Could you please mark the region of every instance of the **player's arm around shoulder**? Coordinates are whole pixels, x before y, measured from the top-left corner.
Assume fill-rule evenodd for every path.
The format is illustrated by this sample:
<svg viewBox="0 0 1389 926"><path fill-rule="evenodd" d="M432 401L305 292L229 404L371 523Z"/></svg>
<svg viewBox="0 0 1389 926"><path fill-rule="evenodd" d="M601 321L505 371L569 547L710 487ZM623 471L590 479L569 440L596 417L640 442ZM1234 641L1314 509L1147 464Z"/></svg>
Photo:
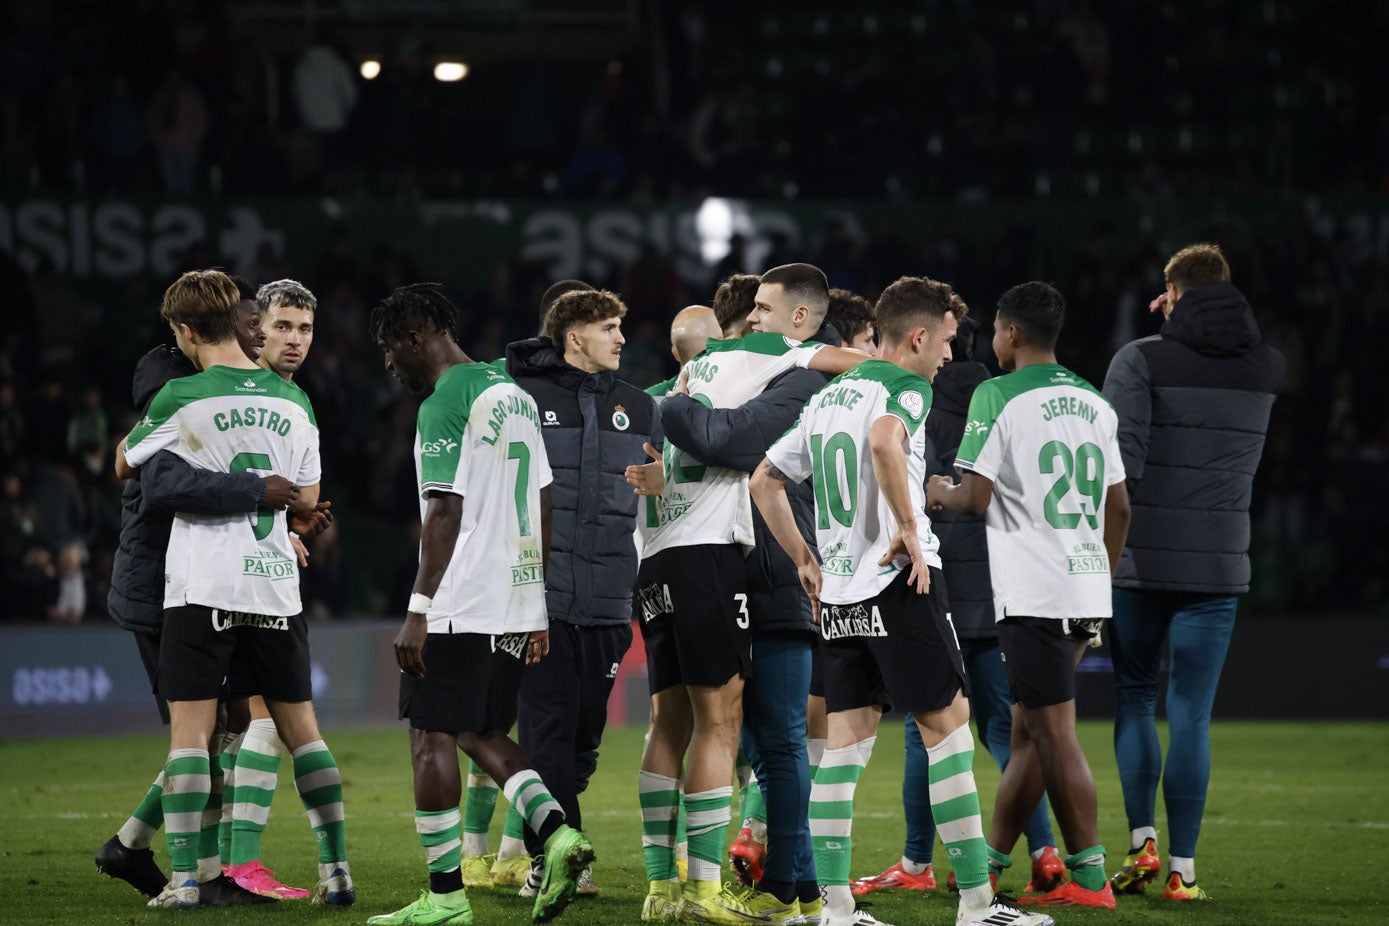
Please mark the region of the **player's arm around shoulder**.
<svg viewBox="0 0 1389 926"><path fill-rule="evenodd" d="M806 365L808 369L834 376L842 374L864 362L873 359L866 354L847 348L825 345L816 350Z"/></svg>

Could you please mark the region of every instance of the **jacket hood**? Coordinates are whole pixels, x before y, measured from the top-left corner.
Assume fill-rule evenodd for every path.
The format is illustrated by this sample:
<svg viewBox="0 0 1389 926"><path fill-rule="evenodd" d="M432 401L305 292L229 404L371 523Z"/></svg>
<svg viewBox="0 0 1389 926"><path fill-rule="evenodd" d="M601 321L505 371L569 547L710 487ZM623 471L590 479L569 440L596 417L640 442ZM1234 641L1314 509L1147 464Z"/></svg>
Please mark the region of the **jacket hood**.
<svg viewBox="0 0 1389 926"><path fill-rule="evenodd" d="M1261 342L1261 334L1252 310L1243 294L1231 283L1219 283L1197 288L1181 295L1169 319L1159 329L1162 336L1179 342L1204 355L1219 357L1239 356L1247 353Z"/></svg>
<svg viewBox="0 0 1389 926"><path fill-rule="evenodd" d="M162 345L149 351L138 361L132 382L132 396L135 408L143 414L158 391L170 380L195 374L197 370L192 363L176 346Z"/></svg>
<svg viewBox="0 0 1389 926"><path fill-rule="evenodd" d="M586 378L595 377L601 380L611 381L614 374L608 371L590 374L565 362L548 337L541 336L510 343L506 349L506 373L512 377L541 377L577 388Z"/></svg>
<svg viewBox="0 0 1389 926"><path fill-rule="evenodd" d="M829 346L842 347L843 343L842 337L835 327L829 322L825 320L815 335L807 340L823 343Z"/></svg>
<svg viewBox="0 0 1389 926"><path fill-rule="evenodd" d="M969 360L948 362L936 375L932 384L932 409L964 416L974 391L981 383L991 378L988 368L980 362Z"/></svg>

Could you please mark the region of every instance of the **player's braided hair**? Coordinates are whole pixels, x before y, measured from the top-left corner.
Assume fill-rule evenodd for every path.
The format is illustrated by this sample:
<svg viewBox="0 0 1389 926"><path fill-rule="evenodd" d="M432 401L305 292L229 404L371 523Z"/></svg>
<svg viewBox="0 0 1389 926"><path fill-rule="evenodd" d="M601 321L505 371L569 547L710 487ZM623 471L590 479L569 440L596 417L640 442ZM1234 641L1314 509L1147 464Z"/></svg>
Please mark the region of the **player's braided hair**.
<svg viewBox="0 0 1389 926"><path fill-rule="evenodd" d="M400 337L410 330L432 330L445 333L457 344L460 313L457 307L444 295L442 285L437 283L416 283L399 287L372 309L369 321L371 333L375 340Z"/></svg>

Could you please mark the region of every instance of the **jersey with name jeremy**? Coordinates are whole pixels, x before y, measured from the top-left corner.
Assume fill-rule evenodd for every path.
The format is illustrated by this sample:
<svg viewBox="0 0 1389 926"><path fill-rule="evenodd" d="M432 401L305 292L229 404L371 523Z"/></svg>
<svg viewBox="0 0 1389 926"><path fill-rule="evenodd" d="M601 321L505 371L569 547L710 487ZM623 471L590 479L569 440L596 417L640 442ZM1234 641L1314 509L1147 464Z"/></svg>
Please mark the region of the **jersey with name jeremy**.
<svg viewBox="0 0 1389 926"><path fill-rule="evenodd" d="M168 382L153 399L148 412L127 438L126 461L139 467L160 450L170 450L196 468L213 471L277 474L301 486L317 485L321 478L318 431L311 404L301 389L271 371L212 366L203 372ZM301 612L297 560L289 540L285 512L266 510L237 515L207 516L179 513L173 521L167 553L164 608L196 605L251 614L284 617Z"/></svg>
<svg viewBox="0 0 1389 926"><path fill-rule="evenodd" d="M705 544L739 543L750 548L754 543L747 473L706 464L676 446L667 438L664 450L665 490L661 496L656 528L652 529L642 552L645 558L668 548ZM807 366L823 344L799 342L775 333L756 332L737 339L709 341L705 351L685 365L688 395L708 408L736 408L756 397L777 377L794 368Z"/></svg>
<svg viewBox="0 0 1389 926"><path fill-rule="evenodd" d="M1059 618L1098 618L1112 615L1109 561L1103 541L1104 500L1107 488L1125 480L1117 435L1117 416L1107 400L1091 384L1058 364L1037 364L981 384L972 398L955 466L993 481L993 496L986 513L986 530L997 618L1020 616Z"/></svg>
<svg viewBox="0 0 1389 926"><path fill-rule="evenodd" d="M938 544L925 513L925 422L933 394L925 379L891 362L872 360L861 364L830 382L809 400L796 424L768 450L767 459L792 481L814 480L816 536L822 563L822 601L832 604L855 604L879 595L911 561L900 555L885 567L878 564L890 546L898 523L878 485L868 437L874 423L886 416L897 417L907 429L904 443L911 508L917 515L917 533L927 565L939 568Z"/></svg>
<svg viewBox="0 0 1389 926"><path fill-rule="evenodd" d="M419 408L414 452L423 520L431 494L446 493L463 497L458 540L427 615L429 633L475 633L498 634L538 630L547 627L541 535L540 489L553 481L541 434L539 413L533 399L500 368L484 363L463 363L446 370Z"/></svg>

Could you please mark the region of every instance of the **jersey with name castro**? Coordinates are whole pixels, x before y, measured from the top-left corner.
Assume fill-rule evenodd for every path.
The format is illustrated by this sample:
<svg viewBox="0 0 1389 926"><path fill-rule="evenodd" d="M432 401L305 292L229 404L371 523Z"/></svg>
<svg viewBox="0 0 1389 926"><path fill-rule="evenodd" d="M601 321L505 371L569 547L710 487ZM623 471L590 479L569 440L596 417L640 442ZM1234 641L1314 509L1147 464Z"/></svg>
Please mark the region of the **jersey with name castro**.
<svg viewBox="0 0 1389 926"><path fill-rule="evenodd" d="M887 566L878 565L891 543L898 524L877 482L868 438L873 423L886 416L895 416L905 425L908 437L904 446L912 510L917 514L917 533L927 565L940 567L938 544L925 513L925 430L921 427L929 411L933 393L927 380L891 362L869 360L835 379L809 400L796 424L767 451L768 460L793 481L813 478L817 540L822 562L822 601L832 604L853 604L869 600L887 587L910 560L899 555Z"/></svg>
<svg viewBox="0 0 1389 926"><path fill-rule="evenodd" d="M321 478L318 431L311 404L301 389L269 370L213 366L202 372L168 382L153 399L148 412L127 438L126 461L139 467L160 450L170 450L195 467L209 471L277 474L301 486L317 485ZM271 616L288 616L301 612L297 562L288 535L285 512L266 510L237 515L207 516L178 513L174 519L167 552L164 608L192 605Z"/></svg>
<svg viewBox="0 0 1389 926"><path fill-rule="evenodd" d="M538 630L547 627L541 542L540 489L552 481L535 401L498 366L466 362L447 369L419 408L414 453L424 520L430 494L447 493L463 497L458 540L427 615L429 632L497 634Z"/></svg>
<svg viewBox="0 0 1389 926"><path fill-rule="evenodd" d="M705 464L667 439L664 450L665 488L660 500L657 522L642 553L646 558L667 548L705 544L753 544L751 505L747 487L749 474L736 470ZM799 342L772 332L755 332L738 339L709 341L706 350L685 366L689 396L709 408L736 408L756 397L777 377L796 367L807 367L813 356L824 344Z"/></svg>
<svg viewBox="0 0 1389 926"><path fill-rule="evenodd" d="M993 496L986 512L986 530L997 617L1097 618L1112 615L1109 561L1103 541L1104 500L1107 488L1125 480L1117 436L1117 416L1107 400L1088 382L1058 364L1036 364L981 384L972 397L956 466L993 482Z"/></svg>

